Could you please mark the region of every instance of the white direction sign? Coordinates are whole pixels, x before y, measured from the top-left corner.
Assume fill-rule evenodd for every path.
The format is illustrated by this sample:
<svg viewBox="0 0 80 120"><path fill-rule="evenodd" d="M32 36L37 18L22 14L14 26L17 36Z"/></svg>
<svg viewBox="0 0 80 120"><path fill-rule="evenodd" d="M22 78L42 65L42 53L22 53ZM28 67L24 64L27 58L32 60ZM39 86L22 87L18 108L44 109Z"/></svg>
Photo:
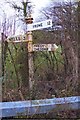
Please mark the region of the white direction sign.
<svg viewBox="0 0 80 120"><path fill-rule="evenodd" d="M27 31L31 31L41 29L45 28L52 27L52 21L53 20L49 19L44 21L31 24L28 24L27 27Z"/></svg>
<svg viewBox="0 0 80 120"><path fill-rule="evenodd" d="M58 47L56 44L33 44L33 51L55 51Z"/></svg>
<svg viewBox="0 0 80 120"><path fill-rule="evenodd" d="M26 39L26 35L25 34L23 35L19 35L15 36L15 35L6 39L8 40L6 41L11 42L19 42L27 40Z"/></svg>

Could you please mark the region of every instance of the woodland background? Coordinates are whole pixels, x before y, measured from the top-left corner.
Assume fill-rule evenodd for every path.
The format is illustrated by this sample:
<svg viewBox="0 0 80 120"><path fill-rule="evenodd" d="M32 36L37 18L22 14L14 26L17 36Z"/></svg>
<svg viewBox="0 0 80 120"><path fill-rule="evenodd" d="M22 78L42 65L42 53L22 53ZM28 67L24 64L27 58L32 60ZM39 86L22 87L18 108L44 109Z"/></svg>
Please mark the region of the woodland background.
<svg viewBox="0 0 80 120"><path fill-rule="evenodd" d="M56 3L54 6L53 2L49 7L45 8L41 11L43 15L43 17L38 21L45 19L49 19L50 17L53 21L53 25L52 28L40 30L38 31L33 31L32 36L33 34L33 43L42 43L40 44L54 43L58 45L58 47L57 51L53 52L35 52L33 53L34 63L34 76L35 84L32 93L32 99L41 99L57 97L78 96L80 92L79 69L79 64L80 52L79 54L80 44L79 40L80 36L80 2L77 2L73 3L70 2L66 3ZM4 20L1 24L0 24L3 30L2 37L2 66L2 75L3 79L2 84L2 91L3 89L2 96L2 100L5 101L13 101L26 100L30 99L29 91L29 87L28 74L29 76L28 69L28 58L27 43L16 43L18 44L12 43L8 43L5 41L8 36L11 35L15 34L15 30L16 22L15 17L14 19L6 18L6 16L5 15ZM17 5L10 3L12 6L14 8L20 12L23 10ZM76 115L72 111L69 116L69 112L66 112L66 114L62 116L67 116L71 117L71 115L75 117ZM25 17L26 16L25 11L25 5L22 1L23 9L24 7L22 15L24 16ZM18 19L23 23L25 24L23 20L24 19ZM21 15L17 17L22 16Z"/></svg>

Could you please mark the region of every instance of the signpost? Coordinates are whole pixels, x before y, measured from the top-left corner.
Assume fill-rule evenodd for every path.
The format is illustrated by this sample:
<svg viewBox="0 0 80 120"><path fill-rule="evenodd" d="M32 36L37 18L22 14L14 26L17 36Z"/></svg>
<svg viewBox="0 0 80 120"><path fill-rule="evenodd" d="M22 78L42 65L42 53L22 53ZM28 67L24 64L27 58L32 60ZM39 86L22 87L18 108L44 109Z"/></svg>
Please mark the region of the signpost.
<svg viewBox="0 0 80 120"><path fill-rule="evenodd" d="M29 86L30 90L32 90L34 83L34 78L33 77L34 75L33 70L34 72L33 63L33 51L54 51L59 47L57 45L53 44L33 44L32 36L32 32L30 31L37 30L45 28L52 27L52 20L50 19L40 22L35 23L31 23L33 22L33 19L30 18L32 17L26 19L27 27L27 35L23 35L13 36L12 37L7 39L7 42L12 42L16 43L23 42L27 42L28 44L28 58L29 72Z"/></svg>
<svg viewBox="0 0 80 120"><path fill-rule="evenodd" d="M45 28L52 27L52 21L53 20L49 19L44 21L31 24L28 24L27 27L27 31L30 31L37 30Z"/></svg>
<svg viewBox="0 0 80 120"><path fill-rule="evenodd" d="M17 116L18 114L21 115L34 115L36 112L36 114L47 113L54 109L55 110L71 110L72 108L72 110L76 109L74 110L80 109L80 104L79 106L80 100L80 96L76 96L78 97L60 98L55 98L51 100L47 99L43 100L24 101L14 102L4 103L6 102L0 103L0 118L3 117ZM32 17L31 19L31 14L29 14L30 17L26 19L27 29L28 33L27 31L27 37L23 35L24 36L18 36L14 37L14 36L10 38L7 39L7 42L16 42L14 43L21 42L28 42L28 56L29 72L29 80L30 94L34 84L34 75L33 64L34 66L33 61L33 51L54 51L59 47L55 44L33 44L32 41L33 43L32 36L32 32L30 31L37 30L45 28L52 27L52 21L51 19L40 22L34 23L32 25L33 19ZM64 109L65 108L67 109Z"/></svg>
<svg viewBox="0 0 80 120"><path fill-rule="evenodd" d="M52 20L50 19L46 20L41 22L33 23L33 19L30 14L30 17L26 19L25 17L25 19L27 26L27 35L23 35L13 36L12 37L7 39L7 42L12 42L16 43L23 42L27 42L28 46L28 59L29 73L29 87L31 91L32 91L34 83L34 73L33 70L34 72L33 63L33 51L54 51L59 47L57 45L53 44L33 44L32 36L32 32L33 30L37 30L47 28L52 27Z"/></svg>

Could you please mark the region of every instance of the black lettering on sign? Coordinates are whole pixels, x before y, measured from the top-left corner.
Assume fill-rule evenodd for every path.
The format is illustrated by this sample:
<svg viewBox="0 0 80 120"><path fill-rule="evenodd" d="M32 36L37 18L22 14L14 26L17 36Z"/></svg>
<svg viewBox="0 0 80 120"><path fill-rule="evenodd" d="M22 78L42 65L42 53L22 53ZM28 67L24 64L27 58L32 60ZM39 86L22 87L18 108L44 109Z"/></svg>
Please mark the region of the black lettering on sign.
<svg viewBox="0 0 80 120"><path fill-rule="evenodd" d="M37 25L33 25L33 28L37 27L35 26Z"/></svg>
<svg viewBox="0 0 80 120"><path fill-rule="evenodd" d="M52 23L49 21L48 20L47 25L50 25Z"/></svg>
<svg viewBox="0 0 80 120"><path fill-rule="evenodd" d="M42 27L42 23L38 24L36 26L38 27Z"/></svg>
<svg viewBox="0 0 80 120"><path fill-rule="evenodd" d="M40 27L42 27L42 23L41 22Z"/></svg>
<svg viewBox="0 0 80 120"><path fill-rule="evenodd" d="M26 40L26 36L22 36L22 40Z"/></svg>
<svg viewBox="0 0 80 120"><path fill-rule="evenodd" d="M35 25L33 25L33 29L34 28L42 27L42 23Z"/></svg>

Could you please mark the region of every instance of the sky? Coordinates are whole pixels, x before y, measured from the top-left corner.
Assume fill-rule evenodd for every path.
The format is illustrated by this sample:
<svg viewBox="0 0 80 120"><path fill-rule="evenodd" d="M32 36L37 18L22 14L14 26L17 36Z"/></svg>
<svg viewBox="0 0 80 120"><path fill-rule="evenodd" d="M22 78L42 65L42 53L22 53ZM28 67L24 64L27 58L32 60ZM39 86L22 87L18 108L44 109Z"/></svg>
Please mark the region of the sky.
<svg viewBox="0 0 80 120"><path fill-rule="evenodd" d="M19 5L20 1L23 1L21 0L0 0L0 11L1 9L0 16L0 21L3 21L3 17L6 15L2 12L5 11L5 12L8 17L13 18L14 15L15 17L15 13L13 9L8 6L10 5L6 4L5 5L5 1L10 1L8 2L14 1L18 3ZM36 21L37 17L37 16L41 15L39 14L39 10L43 7L44 7L49 4L50 0L30 0L32 4L33 8L33 12L32 10L33 14L34 23ZM18 31L17 29L18 33L20 30ZM2 20L1 18L2 16Z"/></svg>
<svg viewBox="0 0 80 120"><path fill-rule="evenodd" d="M33 14L35 19L38 13L41 8L46 6L47 5L48 5L51 0L29 0L32 2L33 8ZM0 1L0 8L3 13L4 8L5 9L5 13L6 11L7 15L11 16L9 15L12 15L13 11L14 10L10 9L10 7L4 3L6 0L1 0ZM7 0L8 1L12 1L12 0ZM14 1L18 1L17 0L13 0ZM18 0L19 1L20 1L22 0ZM3 8L3 6L4 6L4 7Z"/></svg>
<svg viewBox="0 0 80 120"><path fill-rule="evenodd" d="M55 1L60 1L58 2L63 1L69 1L67 0L29 0L31 1L34 8L33 9L33 13L35 20L38 14L39 16L39 10L42 10L40 9L46 6L49 5L50 2ZM4 11L2 10L5 8L6 13L10 16L11 14L12 16L13 10L11 9L10 8L6 3L5 5L4 1L14 1L18 3L19 5L19 1L23 1L21 0L0 0L0 10ZM3 7L3 6L4 6L5 7Z"/></svg>
<svg viewBox="0 0 80 120"><path fill-rule="evenodd" d="M42 8L48 5L49 5L49 4L51 0L31 0L32 3L34 7L33 11L33 15L35 20L37 17L38 15L39 17L39 12L41 9ZM35 5L36 6L34 6L34 5Z"/></svg>
<svg viewBox="0 0 80 120"><path fill-rule="evenodd" d="M57 2L64 1L71 1L69 0L29 0L32 2L33 8L33 15L34 19L37 19L37 16L39 16L39 12L41 9L42 8L48 5L49 5L50 2L55 1L59 1ZM5 10L7 14L7 15L11 16L13 12L12 8L11 10L10 7L6 4L4 4L4 1L13 1L11 0L0 0L0 9L2 12L5 7ZM12 0L19 3L19 1L23 1L21 0ZM1 13L0 11L0 15L1 17ZM70 0L72 1L74 0ZM4 6L4 7L3 8L3 6Z"/></svg>
<svg viewBox="0 0 80 120"><path fill-rule="evenodd" d="M39 19L40 13L39 11L44 7L48 6L50 3L50 2L55 1L55 2L59 1L57 2L66 1L71 1L69 0L30 0L32 4L33 8L33 15L34 23L37 19L38 17ZM13 12L13 8L12 10L6 3L5 5L5 1L13 1L11 0L0 0L0 19L1 17L2 16L6 14L3 14L3 10L5 9L5 11L7 14L7 16L11 17L12 15L12 18L15 14L15 12ZM23 0L21 0L12 0L14 1L18 3L20 3L18 2ZM70 0L72 1L74 0ZM1 22L1 18L0 20Z"/></svg>

